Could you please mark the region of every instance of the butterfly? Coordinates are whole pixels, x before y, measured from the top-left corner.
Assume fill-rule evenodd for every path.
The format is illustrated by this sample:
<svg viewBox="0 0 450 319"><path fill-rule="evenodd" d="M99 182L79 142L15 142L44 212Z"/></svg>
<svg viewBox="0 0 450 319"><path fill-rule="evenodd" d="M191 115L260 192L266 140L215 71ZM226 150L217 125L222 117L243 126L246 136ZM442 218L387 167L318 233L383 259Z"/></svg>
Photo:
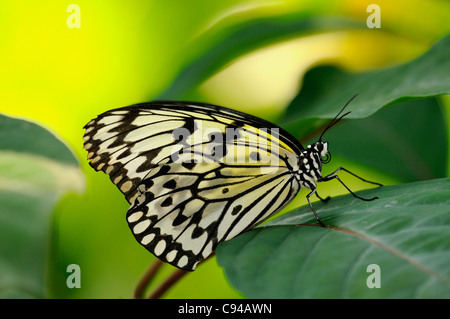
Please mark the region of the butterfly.
<svg viewBox="0 0 450 319"><path fill-rule="evenodd" d="M299 141L282 128L263 119L235 110L215 105L195 102L159 101L138 104L107 111L85 125L84 145L90 165L97 171L104 171L124 195L130 206L126 216L128 224L136 240L159 259L181 269L191 271L214 251L219 244L257 226L291 202L302 187L310 190L306 198L319 224L323 225L310 201L310 197L314 194L322 201L328 201L317 194L317 183L338 179L355 198L370 201L378 197L366 199L353 193L340 179L337 174L341 169L369 183L381 185L361 178L342 167L327 176L321 176L322 165L331 159L328 142L322 140L324 133L350 112L341 115L354 96L324 129L317 142L304 148Z"/></svg>

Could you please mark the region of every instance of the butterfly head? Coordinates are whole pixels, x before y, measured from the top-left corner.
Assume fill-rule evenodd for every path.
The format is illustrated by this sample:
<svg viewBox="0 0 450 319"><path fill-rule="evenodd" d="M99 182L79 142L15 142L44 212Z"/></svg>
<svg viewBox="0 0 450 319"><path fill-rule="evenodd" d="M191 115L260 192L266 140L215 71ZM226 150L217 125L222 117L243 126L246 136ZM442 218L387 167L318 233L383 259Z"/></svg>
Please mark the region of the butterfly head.
<svg viewBox="0 0 450 319"><path fill-rule="evenodd" d="M329 144L328 142L324 142L320 140L319 141L312 145L311 147L314 152L316 152L321 159L321 162L324 164L328 163L331 159L331 153L330 153L328 148Z"/></svg>
<svg viewBox="0 0 450 319"><path fill-rule="evenodd" d="M308 161L304 162L308 164L306 169L314 169L315 176L319 176L323 164L327 164L331 159L331 154L328 149L329 143L323 141L319 141L313 144L309 145L304 152L304 158L308 158Z"/></svg>

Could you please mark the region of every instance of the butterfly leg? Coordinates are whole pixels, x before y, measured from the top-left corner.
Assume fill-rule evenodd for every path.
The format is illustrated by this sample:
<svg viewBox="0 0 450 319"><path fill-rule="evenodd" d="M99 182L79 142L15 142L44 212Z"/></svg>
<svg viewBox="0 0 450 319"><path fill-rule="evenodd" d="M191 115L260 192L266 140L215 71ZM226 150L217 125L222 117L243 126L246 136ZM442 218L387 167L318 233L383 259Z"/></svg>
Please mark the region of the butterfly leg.
<svg viewBox="0 0 450 319"><path fill-rule="evenodd" d="M339 171L342 170L350 174L364 182L379 186L379 187L383 186L382 184L375 182L369 181L355 174L348 170L343 167L339 167L336 171L329 175L327 176L334 175Z"/></svg>
<svg viewBox="0 0 450 319"><path fill-rule="evenodd" d="M325 227L325 226L319 218L315 210L310 201L310 198L315 192L317 197L316 189L313 189L306 197L307 200L311 209L313 212L317 221L318 221L321 226Z"/></svg>
<svg viewBox="0 0 450 319"><path fill-rule="evenodd" d="M362 178L346 169L342 167L340 167L332 173L324 177L320 180L321 182L333 180L331 179L337 179L354 197L364 201L371 201L379 198L376 196L372 198L367 199L359 196L357 195L346 186L338 176L337 173L341 170L342 170L356 177L365 182L380 186L384 186L382 184L374 182L369 181Z"/></svg>
<svg viewBox="0 0 450 319"><path fill-rule="evenodd" d="M328 196L325 198L323 198L320 196L319 195L316 191L315 193L316 197L320 199L321 201L325 203L329 201L328 200L332 197Z"/></svg>

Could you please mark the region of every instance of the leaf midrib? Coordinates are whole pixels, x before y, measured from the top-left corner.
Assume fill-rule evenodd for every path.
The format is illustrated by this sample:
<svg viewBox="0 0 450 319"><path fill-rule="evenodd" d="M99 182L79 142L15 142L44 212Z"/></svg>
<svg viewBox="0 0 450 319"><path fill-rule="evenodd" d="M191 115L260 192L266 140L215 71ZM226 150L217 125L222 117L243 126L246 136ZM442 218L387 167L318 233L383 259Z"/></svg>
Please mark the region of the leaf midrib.
<svg viewBox="0 0 450 319"><path fill-rule="evenodd" d="M450 280L437 273L431 269L418 262L412 258L391 247L390 247L383 243L362 234L346 229L338 227L332 226L325 226L325 227L332 230L344 232L348 234L365 240L391 253L405 261L419 270L437 279L437 280L450 287ZM296 224L299 226L306 226L321 227L323 226L312 224Z"/></svg>

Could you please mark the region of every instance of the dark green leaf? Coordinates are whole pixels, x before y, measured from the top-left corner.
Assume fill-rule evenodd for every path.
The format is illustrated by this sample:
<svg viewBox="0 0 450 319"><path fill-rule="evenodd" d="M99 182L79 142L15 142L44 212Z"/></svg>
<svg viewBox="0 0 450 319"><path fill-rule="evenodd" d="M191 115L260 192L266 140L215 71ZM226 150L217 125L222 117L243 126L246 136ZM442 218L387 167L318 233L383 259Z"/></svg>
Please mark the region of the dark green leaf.
<svg viewBox="0 0 450 319"><path fill-rule="evenodd" d="M324 139L330 142L330 150L333 155L338 155L368 166L404 182L445 177L447 168L448 138L443 113L435 98L426 98L400 103L394 107L384 108L369 118L357 120L348 121L334 128L325 134Z"/></svg>
<svg viewBox="0 0 450 319"><path fill-rule="evenodd" d="M433 180L372 189L359 192L360 197L380 196L378 200L367 202L356 199L349 195L333 198L327 203L313 203L327 228L318 226L309 207L303 207L290 212L261 227L248 232L220 245L217 251L218 263L223 266L232 285L250 298L450 298L450 197L450 179ZM380 267L380 288L369 288L366 282L372 273L368 267L374 263Z"/></svg>
<svg viewBox="0 0 450 319"><path fill-rule="evenodd" d="M450 93L450 60L447 55L450 50L450 36L447 36L437 43L427 52L422 56L406 64L383 70L360 74L352 74L341 71L334 68L324 67L312 70L305 76L304 85L298 95L287 108L284 119L279 123L295 136L300 137L312 132L322 121L312 121L311 119L333 118L347 101L356 93L360 93L347 109L353 112L346 118L364 118L374 113L384 106L393 103L415 98L432 96Z"/></svg>

